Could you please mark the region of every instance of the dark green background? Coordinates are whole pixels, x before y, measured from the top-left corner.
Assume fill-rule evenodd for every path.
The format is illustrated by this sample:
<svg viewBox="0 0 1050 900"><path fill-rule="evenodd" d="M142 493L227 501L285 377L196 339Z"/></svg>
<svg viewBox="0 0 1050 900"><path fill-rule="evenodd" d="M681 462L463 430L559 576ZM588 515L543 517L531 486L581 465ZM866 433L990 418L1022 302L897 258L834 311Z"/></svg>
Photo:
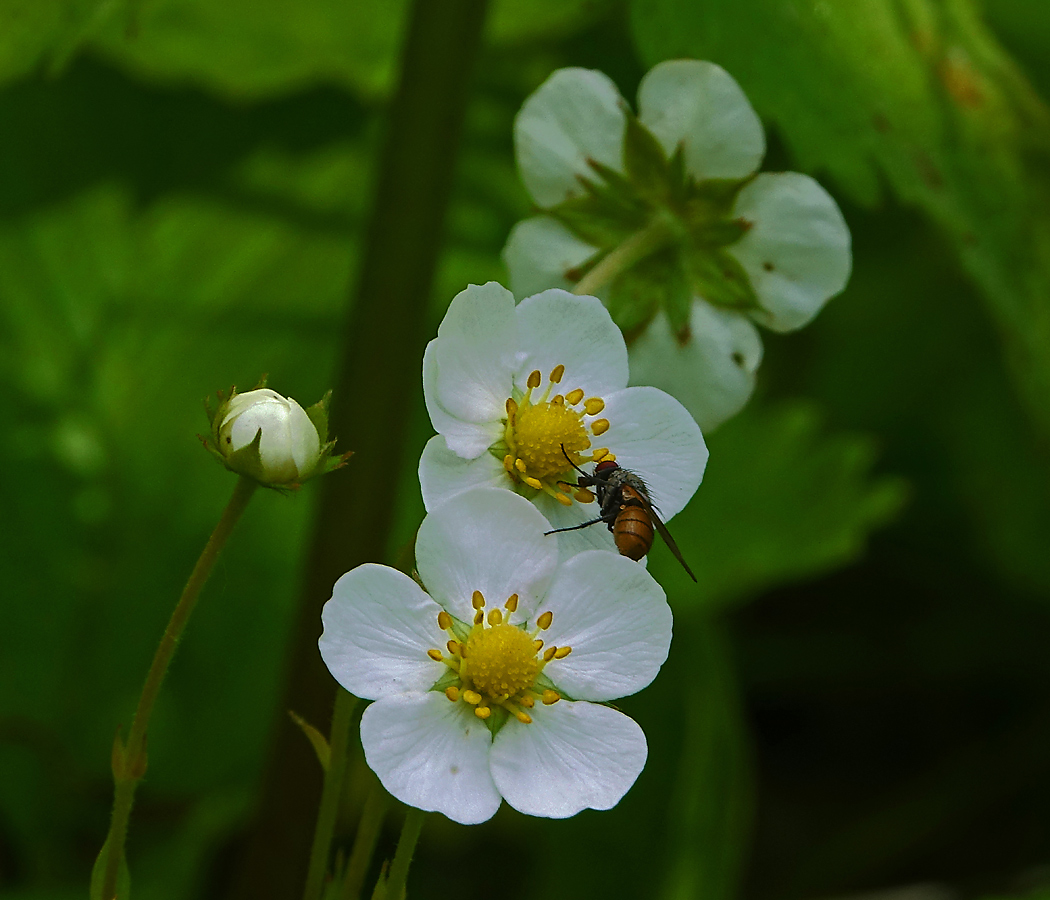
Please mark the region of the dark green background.
<svg viewBox="0 0 1050 900"><path fill-rule="evenodd" d="M818 898L927 882L925 899L1025 895L1050 881L1050 214L1050 111L1050 10L1034 0L888 0L636 0L633 4L507 0L494 5L477 69L427 331L433 332L450 298L467 283L505 278L498 255L510 227L531 210L512 160L511 122L524 97L559 65L603 68L630 99L647 66L683 54L716 60L740 81L770 129L766 168L810 171L839 199L854 236L852 283L802 334L769 336L753 404L713 436L706 482L672 529L701 582L693 587L662 547L651 562L677 613L673 654L654 686L621 705L644 725L651 748L648 768L617 810L551 823L506 811L477 829L429 819L410 882L411 893L520 897ZM82 897L108 818L112 732L130 718L143 674L179 590L233 485L199 446L202 396L268 371L272 387L310 404L330 386L359 257L407 3L368 2L0 0L0 840L0 894L30 900ZM282 669L317 485L294 496L259 495L214 574L166 685L150 734L150 769L134 814L128 854L136 898L221 898L232 880L272 729L277 727ZM413 465L430 431L418 398L408 407L411 467L389 473L400 547L423 515ZM381 849L391 853L396 814ZM353 464L329 478L354 478Z"/></svg>

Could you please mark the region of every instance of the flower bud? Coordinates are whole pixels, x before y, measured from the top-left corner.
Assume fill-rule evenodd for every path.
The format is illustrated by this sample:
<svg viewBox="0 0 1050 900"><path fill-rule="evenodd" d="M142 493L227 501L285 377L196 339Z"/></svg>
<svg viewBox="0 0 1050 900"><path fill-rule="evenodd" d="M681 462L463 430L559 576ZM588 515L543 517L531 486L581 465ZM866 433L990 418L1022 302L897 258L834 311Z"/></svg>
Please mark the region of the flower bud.
<svg viewBox="0 0 1050 900"><path fill-rule="evenodd" d="M205 441L205 445L230 470L254 479L264 485L279 488L293 488L314 475L342 465L350 454L329 461L334 442L327 442L327 396L307 411L293 399L285 397L270 389L261 386L243 394L233 389L228 397L220 393L221 405L216 413L208 412L212 420L212 443Z"/></svg>

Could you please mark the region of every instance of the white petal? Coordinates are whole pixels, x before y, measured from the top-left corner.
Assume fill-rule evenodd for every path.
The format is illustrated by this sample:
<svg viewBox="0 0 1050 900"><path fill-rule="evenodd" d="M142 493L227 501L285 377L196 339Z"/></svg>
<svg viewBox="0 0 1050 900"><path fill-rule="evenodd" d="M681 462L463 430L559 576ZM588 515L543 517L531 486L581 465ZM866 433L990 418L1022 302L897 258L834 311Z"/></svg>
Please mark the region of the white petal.
<svg viewBox="0 0 1050 900"><path fill-rule="evenodd" d="M554 366L565 365L565 374L556 392L564 394L576 388L582 388L588 397L616 391L626 386L628 375L627 349L622 334L598 298L574 295L563 290L551 289L523 300L516 309L517 332L521 358L516 370L515 383L523 390L529 373L534 370L540 370L543 386Z"/></svg>
<svg viewBox="0 0 1050 900"><path fill-rule="evenodd" d="M564 68L556 71L525 101L515 120L514 131L516 155L523 182L539 207L550 207L583 192L578 175L594 180L598 177L587 161L592 159L619 171L622 166L622 143L625 121L621 98L613 82L601 72L579 68Z"/></svg>
<svg viewBox="0 0 1050 900"><path fill-rule="evenodd" d="M546 591L558 560L557 543L544 535L549 523L529 501L509 490L479 487L450 498L427 515L419 529L416 542L416 559L419 573L431 596L457 618L470 623L474 614L471 601L473 590L482 591L488 608L501 607L512 594L519 594L518 622L528 616Z"/></svg>
<svg viewBox="0 0 1050 900"><path fill-rule="evenodd" d="M572 284L565 274L570 270L583 264L597 252L597 248L584 242L555 219L545 216L538 216L521 221L512 229L502 254L509 276L509 284L516 297L520 299L550 288L571 289Z"/></svg>
<svg viewBox="0 0 1050 900"><path fill-rule="evenodd" d="M596 549L617 552L612 534L604 523L599 522L585 528L559 533L557 537L560 559L566 560L583 551ZM551 529L572 527L597 518L600 510L596 502L585 504L575 502L569 507L563 506L548 495L542 494L537 496L533 502L549 522ZM548 538L553 540L554 536Z"/></svg>
<svg viewBox="0 0 1050 900"><path fill-rule="evenodd" d="M289 441L292 455L299 474L303 473L314 466L320 453L320 441L317 430L304 409L293 398L287 398L288 408L288 419Z"/></svg>
<svg viewBox="0 0 1050 900"><path fill-rule="evenodd" d="M639 118L653 133L670 156L682 142L686 169L698 179L746 177L757 169L764 154L765 142L762 125L742 89L725 70L711 62L692 60L672 60L658 64L643 78L638 91Z"/></svg>
<svg viewBox="0 0 1050 900"><path fill-rule="evenodd" d="M651 500L665 523L685 507L701 482L708 457L708 451L699 427L681 403L668 394L653 387L638 386L608 396L603 414L610 422L610 428L600 439L615 454L617 463L641 476L649 488Z"/></svg>
<svg viewBox="0 0 1050 900"><path fill-rule="evenodd" d="M437 358L439 345L437 340L431 340L424 351L423 368L424 400L433 426L445 439L447 446L463 459L473 459L481 455L501 437L504 425L496 420L477 423L464 421L448 412L436 399L435 390L438 380Z"/></svg>
<svg viewBox="0 0 1050 900"><path fill-rule="evenodd" d="M815 180L802 173L761 173L739 193L733 214L754 224L740 240L728 248L746 270L763 309L753 317L761 323L779 332L801 328L816 315L825 302L844 288L849 278L851 267L850 233L837 204Z"/></svg>
<svg viewBox="0 0 1050 900"><path fill-rule="evenodd" d="M663 590L644 568L628 558L605 551L590 551L579 554L559 567L550 589L538 608L538 612L553 611L553 625L541 635L548 646L571 647L572 651L566 658L549 662L544 671L556 687L575 699L605 701L633 694L650 684L666 659L672 636L672 615Z"/></svg>
<svg viewBox="0 0 1050 900"><path fill-rule="evenodd" d="M567 818L586 808L602 810L615 806L635 781L646 763L647 747L643 731L632 719L610 708L590 703L562 701L548 707L535 707L530 713L534 721L527 726L512 718L495 736L490 757L492 776L499 791L511 806L526 814L554 818Z"/></svg>
<svg viewBox="0 0 1050 900"><path fill-rule="evenodd" d="M349 692L364 699L387 697L410 691L427 691L447 670L446 666L427 657L427 649L444 647L448 636L436 625L440 608L411 578L396 570L376 564L364 564L343 575L335 584L332 597L322 609L323 633L319 640L321 656L335 679Z"/></svg>
<svg viewBox="0 0 1050 900"><path fill-rule="evenodd" d="M424 505L427 511L431 511L449 499L475 487L510 488L510 480L501 462L486 451L474 459L465 459L448 449L444 438L437 434L426 445L420 459L418 472Z"/></svg>
<svg viewBox="0 0 1050 900"><path fill-rule="evenodd" d="M664 311L659 311L646 329L629 347L631 385L649 385L662 389L680 401L691 414L703 432L708 433L742 409L753 392L757 368L762 358L762 343L758 332L749 319L739 313L717 308L696 297L691 309L689 338L683 345L677 341Z"/></svg>
<svg viewBox="0 0 1050 900"><path fill-rule="evenodd" d="M361 719L361 738L366 760L389 793L402 802L422 810L439 812L461 824L478 824L492 817L502 801L490 773L491 733L464 702L451 703L442 692L430 692L383 699L367 707Z"/></svg>
<svg viewBox="0 0 1050 900"><path fill-rule="evenodd" d="M432 359L432 385L424 384L425 394L431 394L430 406L435 403L459 420L472 423L491 423L505 415L505 403L510 394L515 349L514 298L510 292L493 281L481 286L470 285L453 299L439 328Z"/></svg>

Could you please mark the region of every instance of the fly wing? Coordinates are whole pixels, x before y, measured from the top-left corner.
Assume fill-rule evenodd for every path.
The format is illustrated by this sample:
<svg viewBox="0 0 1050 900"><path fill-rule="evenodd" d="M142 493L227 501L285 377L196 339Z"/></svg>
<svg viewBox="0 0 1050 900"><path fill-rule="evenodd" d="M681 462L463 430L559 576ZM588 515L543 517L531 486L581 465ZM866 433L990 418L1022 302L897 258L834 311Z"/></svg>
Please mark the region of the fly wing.
<svg viewBox="0 0 1050 900"><path fill-rule="evenodd" d="M639 478L643 490L639 490L633 486L624 487L624 496L629 496L631 500L641 505L651 517L656 529L675 557L680 563L693 581L697 582L696 577L685 561L676 543L654 508L648 496L648 492ZM632 473L632 477L638 477Z"/></svg>

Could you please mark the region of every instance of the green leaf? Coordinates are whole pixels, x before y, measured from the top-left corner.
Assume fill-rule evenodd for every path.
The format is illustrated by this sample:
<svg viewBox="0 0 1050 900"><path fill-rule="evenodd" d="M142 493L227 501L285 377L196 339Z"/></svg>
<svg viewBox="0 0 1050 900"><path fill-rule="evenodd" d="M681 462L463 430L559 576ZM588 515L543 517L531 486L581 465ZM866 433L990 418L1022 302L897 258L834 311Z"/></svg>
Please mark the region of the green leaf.
<svg viewBox="0 0 1050 900"><path fill-rule="evenodd" d="M919 206L943 230L966 270L982 290L1010 353L1015 375L1031 411L1046 432L1050 426L1050 276L1050 112L981 21L974 0L915 0L906 4L882 0L827 3L810 0L759 0L745 5L734 0L632 0L632 26L637 43L648 63L683 56L712 59L737 78L760 114L774 122L801 169L827 171L838 186L861 204L879 203L885 183L904 204Z"/></svg>
<svg viewBox="0 0 1050 900"><path fill-rule="evenodd" d="M768 408L752 405L709 438L711 457L703 483L687 508L669 523L669 528L699 581L694 587L669 553L654 549L654 571L675 604L721 605L740 600L769 586L813 576L850 562L860 554L868 534L893 519L907 495L900 479L870 474L875 450L871 439L860 435L826 432L814 407L798 401Z"/></svg>

